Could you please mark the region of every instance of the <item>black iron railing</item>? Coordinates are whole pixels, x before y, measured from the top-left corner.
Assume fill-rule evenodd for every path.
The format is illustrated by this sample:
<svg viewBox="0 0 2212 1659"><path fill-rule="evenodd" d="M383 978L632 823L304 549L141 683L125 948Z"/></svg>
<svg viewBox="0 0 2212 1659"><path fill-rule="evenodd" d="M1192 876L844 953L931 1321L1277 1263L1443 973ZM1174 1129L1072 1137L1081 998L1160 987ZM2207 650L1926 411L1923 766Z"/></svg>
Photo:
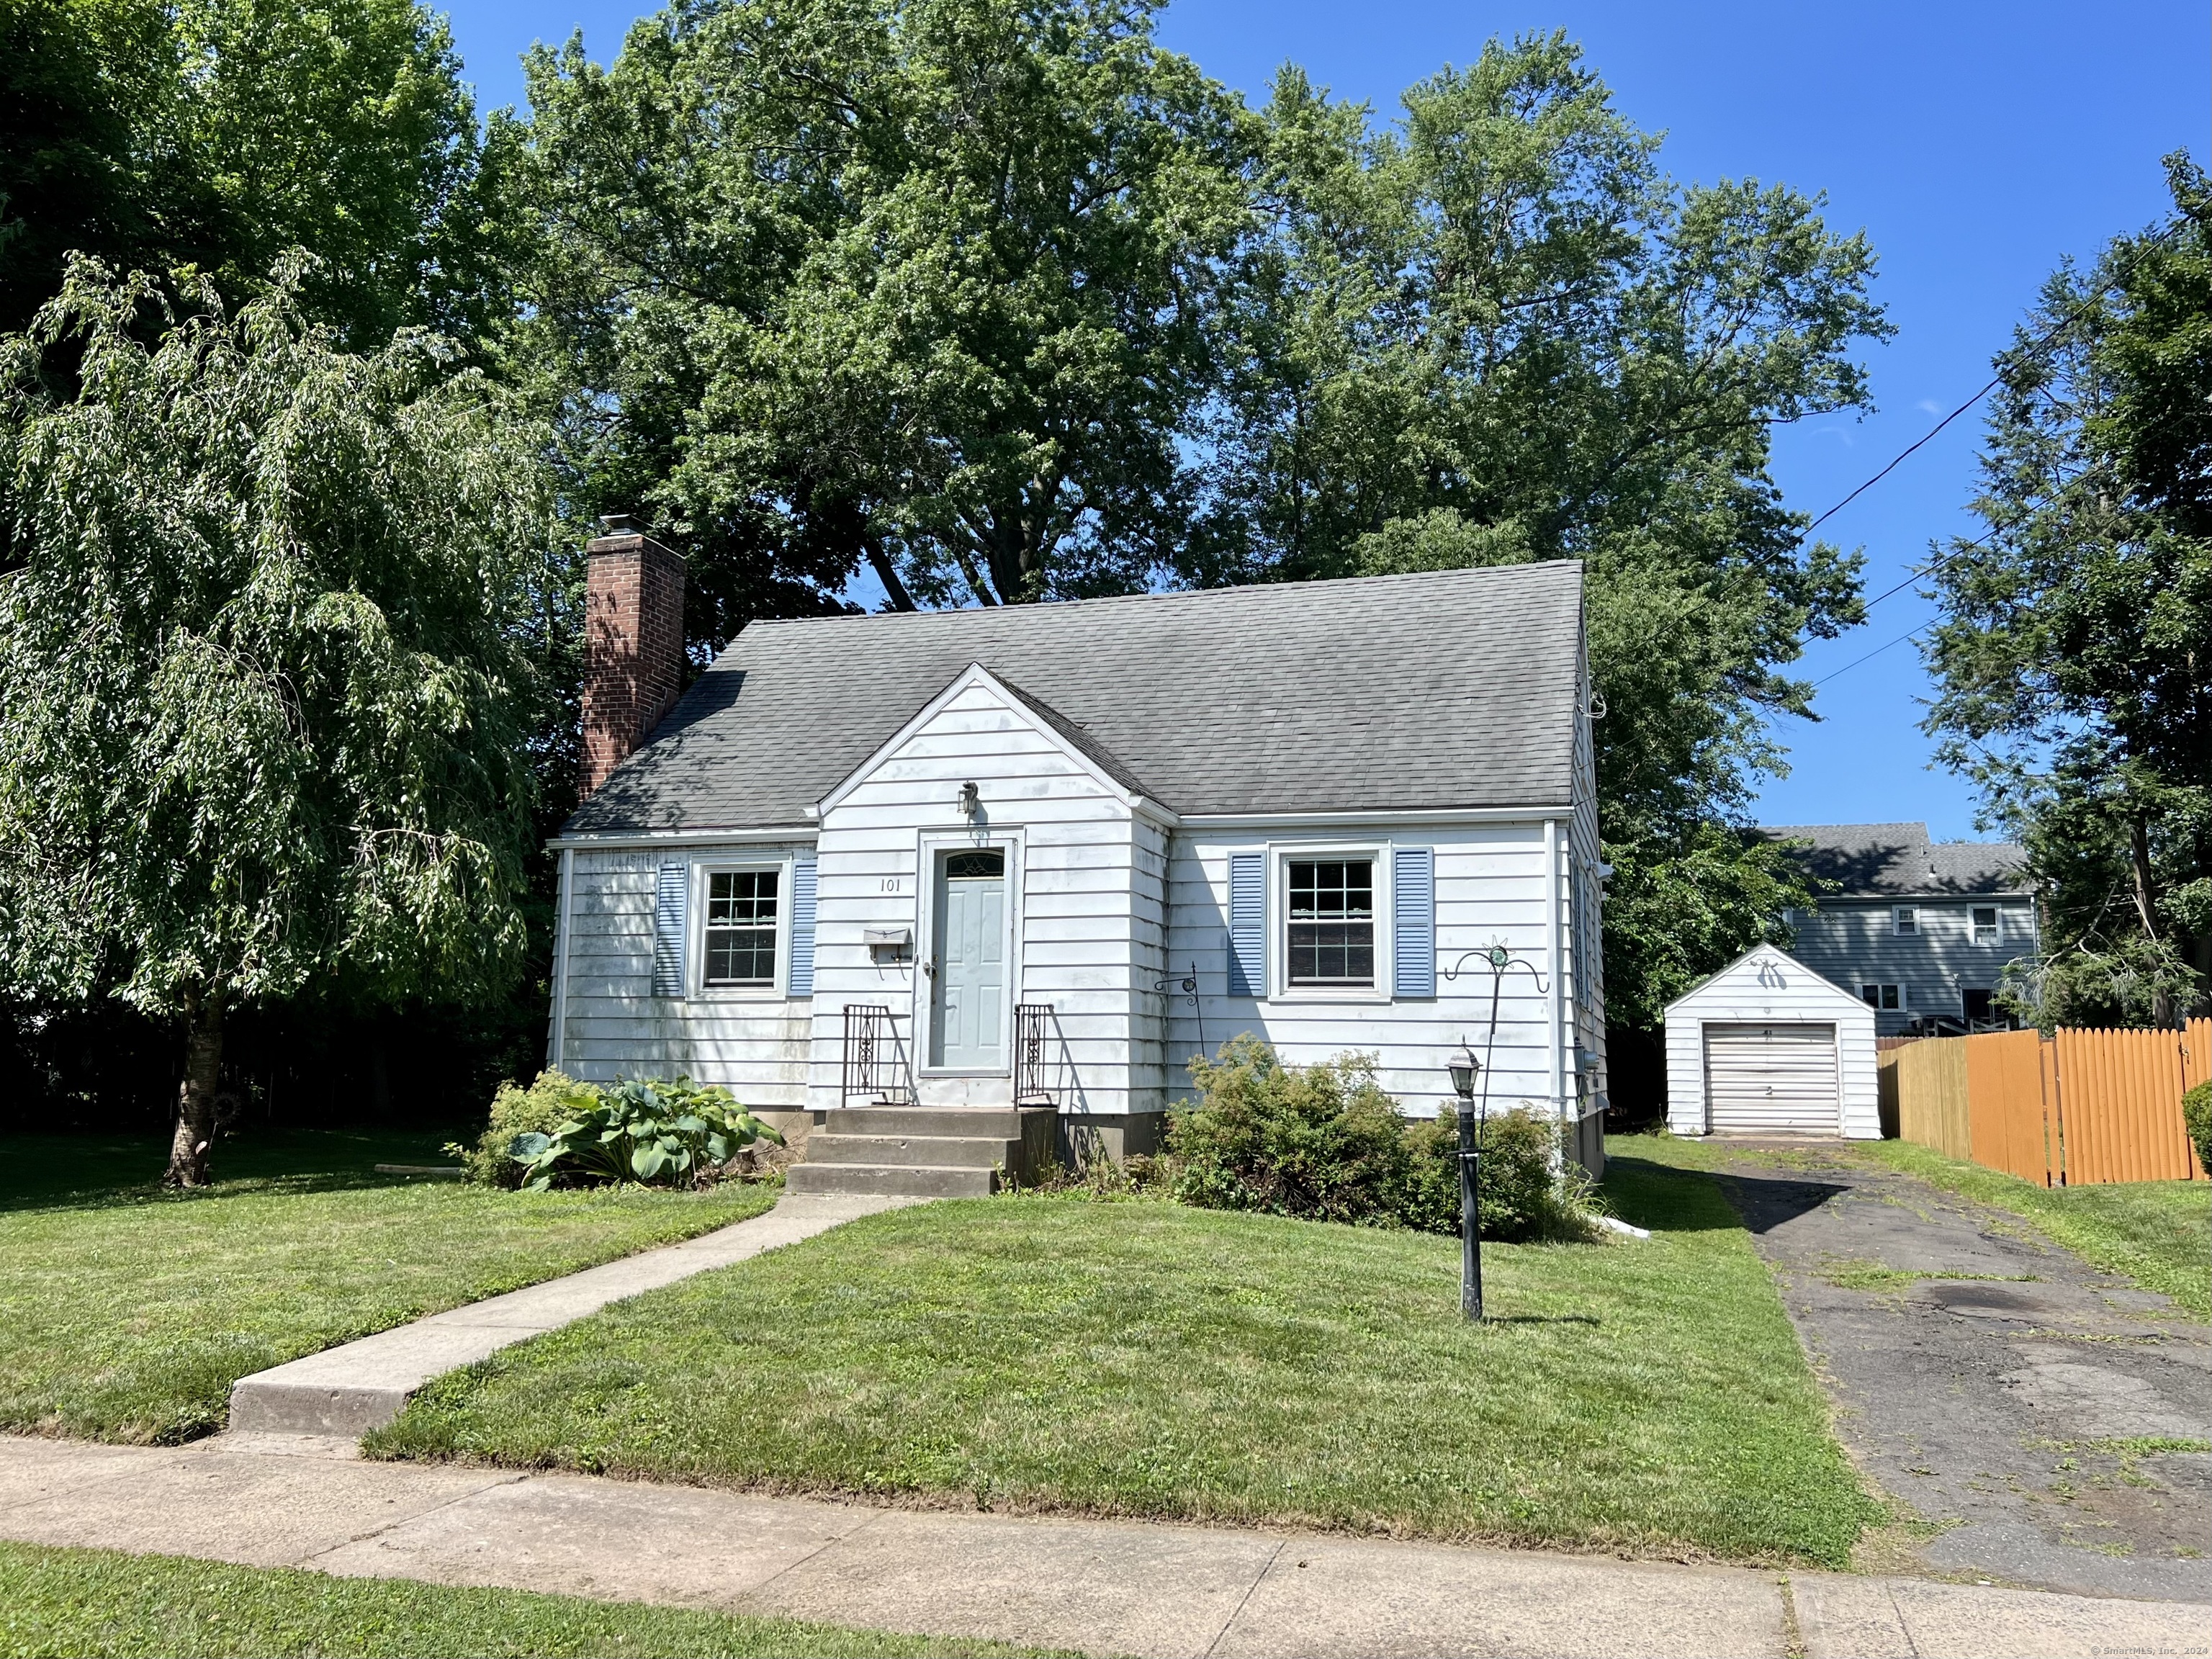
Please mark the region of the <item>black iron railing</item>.
<svg viewBox="0 0 2212 1659"><path fill-rule="evenodd" d="M894 1104L909 1104L914 1098L906 1063L894 1028L889 1007L883 1005L848 1004L844 1007L841 1073L841 1105L857 1098Z"/></svg>
<svg viewBox="0 0 2212 1659"><path fill-rule="evenodd" d="M1049 1005L1023 1003L1015 1007L1015 1042L1012 1079L1015 1105L1051 1105L1057 1103L1047 1083L1049 1073L1048 1054L1051 1009Z"/></svg>

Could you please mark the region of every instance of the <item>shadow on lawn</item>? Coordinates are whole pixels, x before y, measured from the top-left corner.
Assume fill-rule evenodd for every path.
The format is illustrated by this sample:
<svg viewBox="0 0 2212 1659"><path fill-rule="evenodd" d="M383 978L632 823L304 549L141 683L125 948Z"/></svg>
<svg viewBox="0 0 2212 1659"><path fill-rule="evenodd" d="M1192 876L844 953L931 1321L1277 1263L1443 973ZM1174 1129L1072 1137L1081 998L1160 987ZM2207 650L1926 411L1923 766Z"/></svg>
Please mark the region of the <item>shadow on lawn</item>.
<svg viewBox="0 0 2212 1659"><path fill-rule="evenodd" d="M0 1213L118 1207L156 1202L193 1202L240 1194L329 1192L409 1184L410 1177L376 1171L377 1163L443 1164L452 1160L436 1149L442 1137L435 1132L365 1132L280 1130L254 1132L218 1141L212 1159L215 1185L191 1194L165 1191L158 1182L168 1153L167 1136L0 1135Z"/></svg>

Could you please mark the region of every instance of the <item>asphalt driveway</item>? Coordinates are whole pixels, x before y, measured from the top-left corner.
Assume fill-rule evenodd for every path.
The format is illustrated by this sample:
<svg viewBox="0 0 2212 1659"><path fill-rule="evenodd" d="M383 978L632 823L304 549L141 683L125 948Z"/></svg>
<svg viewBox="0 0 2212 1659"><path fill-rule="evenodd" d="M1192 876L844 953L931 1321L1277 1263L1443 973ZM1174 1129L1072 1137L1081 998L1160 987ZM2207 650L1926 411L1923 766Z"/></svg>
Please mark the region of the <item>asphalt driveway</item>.
<svg viewBox="0 0 2212 1659"><path fill-rule="evenodd" d="M1743 1142L1729 1146L1721 1179L1778 1279L1790 1315L1838 1406L1838 1431L1863 1470L1934 1529L1917 1547L1933 1573L2094 1595L2212 1601L2212 1451L2169 1451L2160 1443L2212 1438L2212 1332L2160 1296L2136 1289L2031 1235L2015 1218L1818 1146Z"/></svg>

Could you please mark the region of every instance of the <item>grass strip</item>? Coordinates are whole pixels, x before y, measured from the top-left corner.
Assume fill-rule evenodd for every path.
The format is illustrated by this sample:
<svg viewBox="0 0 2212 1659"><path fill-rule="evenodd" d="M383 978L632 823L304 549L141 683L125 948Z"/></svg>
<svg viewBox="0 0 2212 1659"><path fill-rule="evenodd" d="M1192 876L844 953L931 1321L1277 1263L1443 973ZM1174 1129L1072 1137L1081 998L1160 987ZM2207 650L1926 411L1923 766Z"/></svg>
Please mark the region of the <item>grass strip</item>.
<svg viewBox="0 0 2212 1659"><path fill-rule="evenodd" d="M378 1659L492 1659L495 1656L623 1656L637 1659L750 1656L757 1659L872 1659L876 1656L1015 1655L1036 1651L989 1642L908 1636L785 1620L602 1602L521 1591L444 1587L398 1580L343 1578L297 1570L248 1568L190 1559L0 1542L0 1656L376 1656Z"/></svg>
<svg viewBox="0 0 2212 1659"><path fill-rule="evenodd" d="M163 1444L189 1440L222 1425L231 1385L240 1376L428 1315L710 1230L767 1209L778 1195L770 1187L730 1185L700 1194L640 1190L521 1194L377 1173L375 1163L440 1164L436 1134L298 1133L226 1141L216 1151L217 1185L191 1194L164 1193L155 1185L165 1149L157 1140L52 1137L0 1138L0 1429Z"/></svg>
<svg viewBox="0 0 2212 1659"><path fill-rule="evenodd" d="M469 1459L771 1489L845 1491L977 1506L1327 1528L1674 1555L1841 1564L1875 1511L1828 1431L1827 1411L1768 1276L1733 1212L1709 1177L1623 1158L1606 1182L1613 1211L1655 1233L1648 1242L1485 1248L1492 1323L1473 1328L1457 1317L1458 1250L1451 1239L1134 1202L1036 1197L943 1203L871 1218L757 1261L636 1298L434 1383L368 1447L380 1455Z"/></svg>
<svg viewBox="0 0 2212 1659"><path fill-rule="evenodd" d="M1959 1162L1917 1144L1892 1140L1852 1144L1851 1151L1951 1192L2006 1212L2027 1222L2039 1233L2097 1267L2167 1296L2199 1319L2212 1318L2212 1182L2160 1182L2046 1188L1981 1165Z"/></svg>

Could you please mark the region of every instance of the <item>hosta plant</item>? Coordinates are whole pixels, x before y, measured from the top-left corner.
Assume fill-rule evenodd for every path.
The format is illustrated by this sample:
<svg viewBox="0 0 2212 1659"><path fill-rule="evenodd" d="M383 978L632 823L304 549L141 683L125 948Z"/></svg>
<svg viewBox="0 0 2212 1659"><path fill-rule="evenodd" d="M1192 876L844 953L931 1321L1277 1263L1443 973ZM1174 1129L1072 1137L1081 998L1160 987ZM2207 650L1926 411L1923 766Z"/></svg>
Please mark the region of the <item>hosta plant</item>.
<svg viewBox="0 0 2212 1659"><path fill-rule="evenodd" d="M556 1182L588 1184L603 1181L673 1185L689 1184L730 1161L740 1150L763 1139L781 1145L781 1134L751 1115L727 1090L679 1078L672 1081L627 1081L608 1088L575 1085L576 1113L548 1132L517 1134L509 1147L509 1157L520 1166L523 1186L543 1192Z"/></svg>

